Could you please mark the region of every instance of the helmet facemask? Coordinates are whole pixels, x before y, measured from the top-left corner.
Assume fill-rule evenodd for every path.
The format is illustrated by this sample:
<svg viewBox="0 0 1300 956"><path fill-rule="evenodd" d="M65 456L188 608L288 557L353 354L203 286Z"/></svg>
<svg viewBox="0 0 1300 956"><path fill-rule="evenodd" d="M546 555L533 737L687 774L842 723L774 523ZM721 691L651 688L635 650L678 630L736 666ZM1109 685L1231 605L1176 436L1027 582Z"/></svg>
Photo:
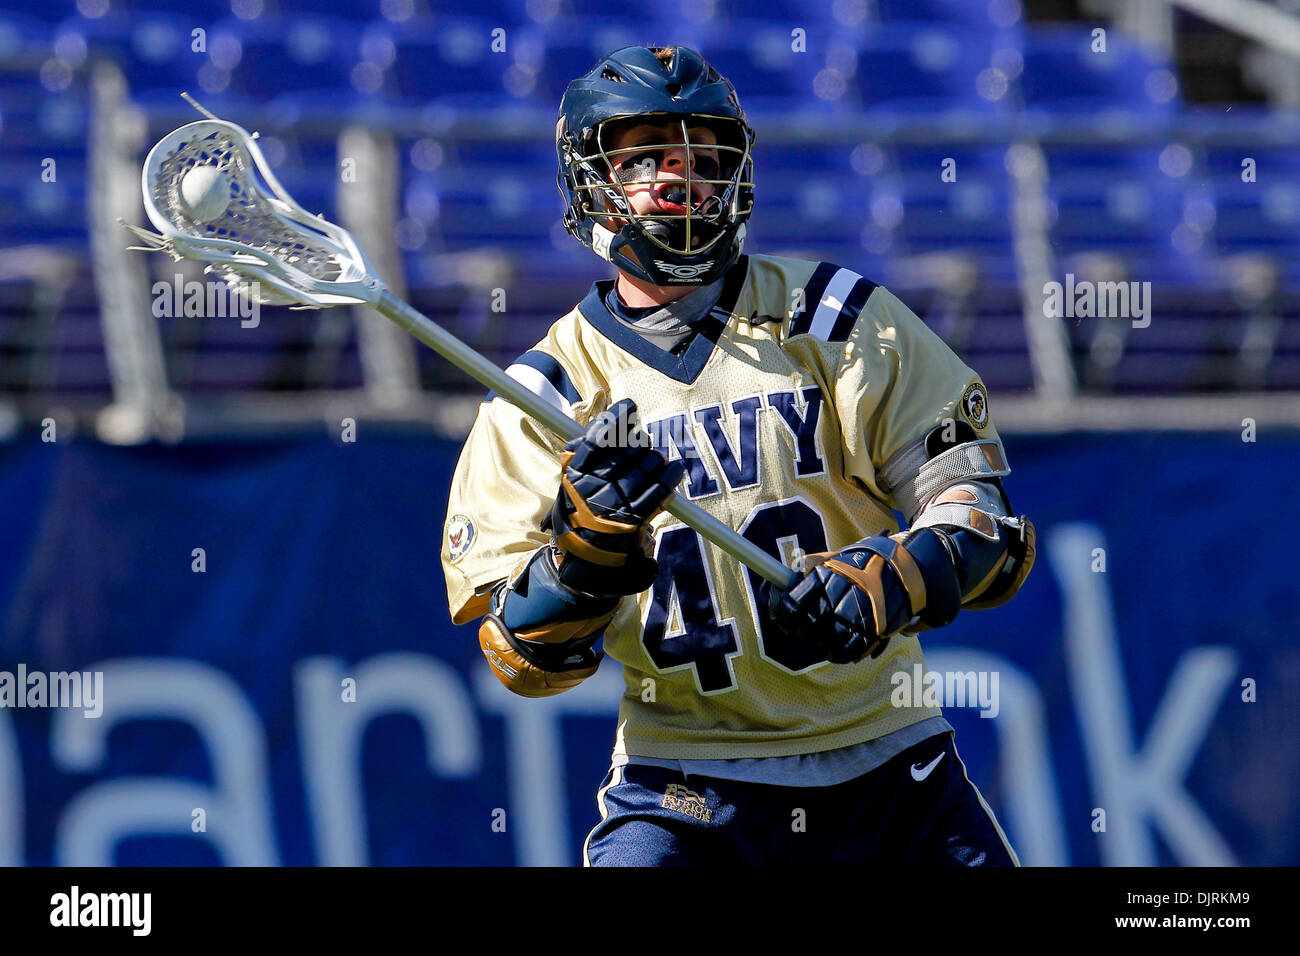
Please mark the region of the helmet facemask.
<svg viewBox="0 0 1300 956"><path fill-rule="evenodd" d="M644 114L603 120L589 133L583 154L571 156L574 188L582 215L615 235L630 226L629 232L642 234L652 244L651 251L662 250L669 262L658 264L672 274L672 260L705 254L746 220L752 208L753 175L750 148L753 139L743 123L731 118L693 115ZM665 126L670 122L680 130L675 142L644 142L613 149L618 131L640 123L654 125L660 117ZM643 185L654 191L660 202L671 207L636 213L628 188ZM671 150L685 150L684 162L671 178L661 180L659 165ZM691 138L690 129L708 127L717 143ZM689 266L684 268L682 276L694 275Z"/></svg>

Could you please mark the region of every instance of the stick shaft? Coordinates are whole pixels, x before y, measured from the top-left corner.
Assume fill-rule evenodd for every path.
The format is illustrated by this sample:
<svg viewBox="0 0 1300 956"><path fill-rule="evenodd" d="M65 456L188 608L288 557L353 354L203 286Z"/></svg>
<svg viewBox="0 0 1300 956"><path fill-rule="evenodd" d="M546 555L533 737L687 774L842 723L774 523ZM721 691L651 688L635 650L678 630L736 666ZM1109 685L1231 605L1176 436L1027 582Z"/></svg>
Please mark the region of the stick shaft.
<svg viewBox="0 0 1300 956"><path fill-rule="evenodd" d="M385 290L374 308L456 366L545 425L567 441L584 433L583 427L504 372L464 343L389 291ZM796 573L693 503L675 494L666 507L667 511L701 534L704 538L768 580L780 586L788 587L799 577Z"/></svg>

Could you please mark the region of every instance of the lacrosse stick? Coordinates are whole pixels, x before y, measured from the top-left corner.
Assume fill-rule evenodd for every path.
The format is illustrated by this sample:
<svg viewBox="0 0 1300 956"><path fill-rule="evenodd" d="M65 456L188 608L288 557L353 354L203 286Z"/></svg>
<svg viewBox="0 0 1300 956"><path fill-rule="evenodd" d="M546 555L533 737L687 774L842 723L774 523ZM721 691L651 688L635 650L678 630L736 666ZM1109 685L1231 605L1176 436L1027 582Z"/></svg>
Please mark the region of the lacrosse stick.
<svg viewBox="0 0 1300 956"><path fill-rule="evenodd" d="M352 236L344 229L302 209L276 180L252 135L238 125L218 119L186 96L208 119L186 125L165 136L148 154L142 174L143 203L158 234L124 223L146 245L130 247L209 263L208 269L264 304L322 308L340 305L366 305L378 311L471 376L567 440L581 436L586 429L392 293L375 274ZM665 509L728 554L775 584L788 588L798 577L794 572L694 504L674 494Z"/></svg>

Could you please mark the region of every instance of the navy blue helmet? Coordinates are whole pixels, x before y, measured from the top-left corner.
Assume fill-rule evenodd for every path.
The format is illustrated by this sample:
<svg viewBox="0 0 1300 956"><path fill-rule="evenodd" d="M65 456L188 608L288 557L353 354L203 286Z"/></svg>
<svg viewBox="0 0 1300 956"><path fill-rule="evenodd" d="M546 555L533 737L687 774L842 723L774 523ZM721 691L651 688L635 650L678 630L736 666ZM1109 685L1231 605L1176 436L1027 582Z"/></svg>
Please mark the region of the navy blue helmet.
<svg viewBox="0 0 1300 956"><path fill-rule="evenodd" d="M558 185L565 202L564 225L569 233L620 269L656 285L696 285L711 282L732 266L740 255L753 199L751 148L754 138L732 84L691 48L636 46L619 49L601 60L589 73L571 82L560 103L555 142L559 163ZM617 129L643 123L670 131L663 142L637 140L629 148L613 149ZM633 185L647 185L655 193L653 213L636 213L626 189ZM661 178L658 164L671 162L668 151L684 151L686 161Z"/></svg>

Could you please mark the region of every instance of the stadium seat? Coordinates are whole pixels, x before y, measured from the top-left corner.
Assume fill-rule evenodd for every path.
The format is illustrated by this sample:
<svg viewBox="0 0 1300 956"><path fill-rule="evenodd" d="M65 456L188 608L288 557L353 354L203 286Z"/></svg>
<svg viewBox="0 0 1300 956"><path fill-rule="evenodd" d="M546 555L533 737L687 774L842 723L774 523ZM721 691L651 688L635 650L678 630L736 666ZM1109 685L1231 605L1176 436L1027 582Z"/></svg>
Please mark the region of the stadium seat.
<svg viewBox="0 0 1300 956"><path fill-rule="evenodd" d="M0 279L0 353L6 357L0 364L0 391L14 395L31 394L58 394L68 399L106 402L112 397L95 286L88 264L65 289L55 322L49 323L34 309L39 293L35 282L28 278Z"/></svg>
<svg viewBox="0 0 1300 956"><path fill-rule="evenodd" d="M54 95L29 76L0 86L0 223L0 235L4 244L46 243L77 248L86 247L86 147L89 121L82 87L77 83ZM47 168L53 178L48 181L43 178Z"/></svg>
<svg viewBox="0 0 1300 956"><path fill-rule="evenodd" d="M780 120L807 114L834 114L853 112L857 106L857 96L851 80L852 48L843 48L847 62L829 68L821 52L793 52L788 30L767 24L738 23L730 25L725 33L701 51L708 61L732 82L747 113L753 115L755 125L761 126L765 120Z"/></svg>
<svg viewBox="0 0 1300 956"><path fill-rule="evenodd" d="M1282 321L1276 341L1276 353L1267 370L1265 384L1268 389L1300 390L1300 315L1295 310L1295 304L1293 300L1281 316Z"/></svg>
<svg viewBox="0 0 1300 956"><path fill-rule="evenodd" d="M1207 238L1215 215L1211 197L1199 184L1191 152L1172 152L1170 147L1061 147L1046 148L1049 172L1047 187L1055 218L1050 230L1054 249L1063 259L1099 251L1121 257L1133 279L1212 285L1218 282L1218 273L1207 260L1212 250Z"/></svg>
<svg viewBox="0 0 1300 956"><path fill-rule="evenodd" d="M590 29L604 23L622 23L640 30L650 29L666 32L673 29L685 29L719 20L721 13L715 0L663 0L657 3L627 4L612 6L605 0L543 0L535 5L546 9L555 8L558 13L557 22L583 23ZM677 42L668 37L664 42Z"/></svg>
<svg viewBox="0 0 1300 956"><path fill-rule="evenodd" d="M217 74L212 65L212 44L216 34L210 29L203 37L204 51L195 51L191 32L195 27L193 18L164 13L132 18L113 17L75 22L59 28L61 33L76 34L84 38L89 55L110 59L122 70L132 97L138 102L174 106L180 105L179 92L184 91L210 101L221 92L215 84Z"/></svg>
<svg viewBox="0 0 1300 956"><path fill-rule="evenodd" d="M901 238L912 253L962 251L995 259L1012 260L1013 247L1010 225L1012 216L1009 193L1005 181L969 179L949 184L936 181L922 186L912 185L903 189L903 215L899 226Z"/></svg>
<svg viewBox="0 0 1300 956"><path fill-rule="evenodd" d="M496 140L461 138L447 143L443 154L446 167L485 176L502 174L519 175L542 184L553 192L558 160L553 143L549 141L504 142Z"/></svg>
<svg viewBox="0 0 1300 956"><path fill-rule="evenodd" d="M359 61L358 38L354 29L342 20L295 18L285 20L261 20L251 24L239 24L228 20L224 25L238 42L238 52L231 56L237 62L230 68L232 92L255 101L265 102L287 94L301 99L313 97L334 102L351 100L358 92L352 81L353 70Z"/></svg>
<svg viewBox="0 0 1300 956"><path fill-rule="evenodd" d="M970 33L931 23L899 23L887 24L865 35L857 57L856 83L864 110L871 114L891 115L905 118L920 113L972 112L977 113L1010 112L1015 106L1014 85L1020 61L1018 32Z"/></svg>
<svg viewBox="0 0 1300 956"><path fill-rule="evenodd" d="M28 16L51 24L55 24L81 17L76 0L44 0L44 2L23 4L22 13ZM108 0L99 0L106 13L109 6Z"/></svg>
<svg viewBox="0 0 1300 956"><path fill-rule="evenodd" d="M838 2L808 3L803 0L715 0L712 4L702 4L702 6L714 6L718 20L731 21L741 20L766 21L787 31L795 26L825 25L843 29L861 25L869 20L869 0L842 0Z"/></svg>
<svg viewBox="0 0 1300 956"><path fill-rule="evenodd" d="M103 3L115 13L121 11L123 6L129 6L129 11L135 18L147 18L153 15L182 15L194 26L203 26L230 16L232 12L232 0L130 0L126 5L120 2ZM95 4L94 0L84 6L88 9L94 8Z"/></svg>
<svg viewBox="0 0 1300 956"><path fill-rule="evenodd" d="M37 65L52 52L51 46L55 33L54 25L41 19L11 10L0 10L0 83L4 83L8 77L21 73L29 76L32 68Z"/></svg>
<svg viewBox="0 0 1300 956"><path fill-rule="evenodd" d="M1300 288L1300 190L1294 179L1273 177L1262 182L1244 183L1237 177L1216 177L1212 187L1216 214L1210 239L1215 252L1224 257L1247 255L1263 257L1275 266L1282 284L1291 289Z"/></svg>
<svg viewBox="0 0 1300 956"><path fill-rule="evenodd" d="M561 7L561 0L476 0L472 4L459 0L427 0L429 14L435 19L463 17L469 15L482 19L495 27L509 28L534 23L538 17L544 20L554 17ZM405 6L420 6L413 0L388 0L381 6L401 9ZM298 0L307 3L311 0Z"/></svg>
<svg viewBox="0 0 1300 956"><path fill-rule="evenodd" d="M436 102L471 115L530 105L536 82L531 66L517 62L519 36L513 44L508 41L505 53L492 52L491 21L459 19L440 23L437 30L429 31L417 25L407 25L394 34L395 58L390 68L392 93L402 102L409 104Z"/></svg>
<svg viewBox="0 0 1300 956"><path fill-rule="evenodd" d="M930 21L948 24L966 30L996 30L1005 29L1019 22L1022 15L1021 4L1016 0L874 0L875 11L881 21Z"/></svg>
<svg viewBox="0 0 1300 956"><path fill-rule="evenodd" d="M1121 111L1143 114L1167 113L1177 108L1181 100L1176 79L1167 62L1116 29L1107 29L1105 52L1094 52L1091 31L1076 26L1032 28L1025 33L1024 68L1019 80L1026 108L1049 113L1055 116Z"/></svg>
<svg viewBox="0 0 1300 956"><path fill-rule="evenodd" d="M831 144L819 142L795 143L773 143L759 135L752 154L755 165L755 174L759 182L772 171L789 172L850 174L853 170L852 159L853 146L848 144Z"/></svg>

